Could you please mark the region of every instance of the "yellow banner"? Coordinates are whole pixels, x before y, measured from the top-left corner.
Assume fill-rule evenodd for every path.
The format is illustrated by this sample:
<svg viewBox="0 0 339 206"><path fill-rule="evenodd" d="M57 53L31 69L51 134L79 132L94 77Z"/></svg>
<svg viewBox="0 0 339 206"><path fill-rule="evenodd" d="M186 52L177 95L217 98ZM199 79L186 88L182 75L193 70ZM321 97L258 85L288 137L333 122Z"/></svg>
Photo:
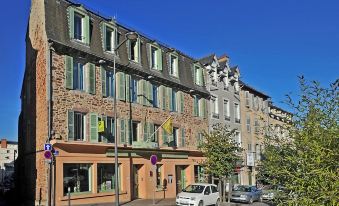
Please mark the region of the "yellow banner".
<svg viewBox="0 0 339 206"><path fill-rule="evenodd" d="M169 117L166 121L162 126L162 128L168 133L166 134L170 134L170 136L173 132L173 118L171 117Z"/></svg>
<svg viewBox="0 0 339 206"><path fill-rule="evenodd" d="M98 121L98 132L101 133L99 132L104 132L105 130L105 128L104 121Z"/></svg>

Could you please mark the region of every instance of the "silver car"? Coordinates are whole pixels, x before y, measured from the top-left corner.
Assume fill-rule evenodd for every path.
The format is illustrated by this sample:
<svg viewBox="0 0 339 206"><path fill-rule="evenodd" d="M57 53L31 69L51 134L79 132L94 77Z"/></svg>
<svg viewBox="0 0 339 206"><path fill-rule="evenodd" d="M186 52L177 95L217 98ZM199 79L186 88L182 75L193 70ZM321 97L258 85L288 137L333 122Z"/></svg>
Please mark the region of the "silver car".
<svg viewBox="0 0 339 206"><path fill-rule="evenodd" d="M262 201L262 191L258 189L254 186L244 185L240 185L233 189L231 196L231 201L240 202L245 202L250 204L254 202L255 201Z"/></svg>

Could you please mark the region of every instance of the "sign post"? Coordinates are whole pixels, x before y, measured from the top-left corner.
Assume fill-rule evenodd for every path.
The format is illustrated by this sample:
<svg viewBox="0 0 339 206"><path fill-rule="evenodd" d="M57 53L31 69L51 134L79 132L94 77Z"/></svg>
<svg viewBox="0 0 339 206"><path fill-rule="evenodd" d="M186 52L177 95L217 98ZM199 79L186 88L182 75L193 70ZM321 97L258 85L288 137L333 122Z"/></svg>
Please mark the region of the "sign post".
<svg viewBox="0 0 339 206"><path fill-rule="evenodd" d="M152 178L154 182L154 186L153 197L153 205L155 205L155 200L156 184L156 180L157 176L156 171L157 173L156 169L157 157L156 155L151 155L150 159L152 166L153 164L154 174L153 172L154 176L153 174L154 177Z"/></svg>

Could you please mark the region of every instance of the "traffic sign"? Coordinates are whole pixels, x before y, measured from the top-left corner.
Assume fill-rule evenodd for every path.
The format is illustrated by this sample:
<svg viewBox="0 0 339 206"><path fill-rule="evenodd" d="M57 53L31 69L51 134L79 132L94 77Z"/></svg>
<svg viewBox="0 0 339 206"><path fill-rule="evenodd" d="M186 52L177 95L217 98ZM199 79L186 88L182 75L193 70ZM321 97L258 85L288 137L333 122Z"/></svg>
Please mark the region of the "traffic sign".
<svg viewBox="0 0 339 206"><path fill-rule="evenodd" d="M59 151L58 150L54 150L53 153L54 156L58 156L59 155Z"/></svg>
<svg viewBox="0 0 339 206"><path fill-rule="evenodd" d="M47 143L45 144L44 145L44 150L47 151L51 151L52 149L52 145Z"/></svg>
<svg viewBox="0 0 339 206"><path fill-rule="evenodd" d="M52 152L48 150L47 149L44 153L45 160L46 159L52 159Z"/></svg>
<svg viewBox="0 0 339 206"><path fill-rule="evenodd" d="M157 161L157 156L155 155L151 155L150 160L152 164L152 165L156 165Z"/></svg>

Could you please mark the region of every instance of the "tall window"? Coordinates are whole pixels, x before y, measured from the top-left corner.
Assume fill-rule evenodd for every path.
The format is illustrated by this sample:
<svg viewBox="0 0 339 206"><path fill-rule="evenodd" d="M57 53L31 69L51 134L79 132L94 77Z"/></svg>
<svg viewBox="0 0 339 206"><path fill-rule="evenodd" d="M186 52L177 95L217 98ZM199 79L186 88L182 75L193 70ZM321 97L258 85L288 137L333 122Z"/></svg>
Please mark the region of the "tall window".
<svg viewBox="0 0 339 206"><path fill-rule="evenodd" d="M137 103L138 97L138 80L137 80L133 78L132 81L132 95L131 93L132 97L131 100L133 103Z"/></svg>
<svg viewBox="0 0 339 206"><path fill-rule="evenodd" d="M98 137L98 142L101 142L114 143L114 134L115 136L114 129L114 118L110 117L100 117L99 116L98 121L104 121L105 128L103 132L99 132Z"/></svg>
<svg viewBox="0 0 339 206"><path fill-rule="evenodd" d="M161 164L157 164L156 167L156 182L157 180L156 184L158 188L162 187L162 179L163 181L162 177L163 178L162 174L163 176L162 171L162 166Z"/></svg>
<svg viewBox="0 0 339 206"><path fill-rule="evenodd" d="M178 147L179 130L178 128L173 127L173 142L172 146L176 147L177 145Z"/></svg>
<svg viewBox="0 0 339 206"><path fill-rule="evenodd" d="M218 100L217 97L212 96L211 99L211 107L212 117L215 118L219 118L218 104Z"/></svg>
<svg viewBox="0 0 339 206"><path fill-rule="evenodd" d="M241 133L238 131L236 131L235 134L235 140L238 144L240 148L241 146Z"/></svg>
<svg viewBox="0 0 339 206"><path fill-rule="evenodd" d="M170 54L170 74L173 76L178 77L178 57L172 54Z"/></svg>
<svg viewBox="0 0 339 206"><path fill-rule="evenodd" d="M250 133L251 133L251 120L249 115L246 115L246 124L247 132Z"/></svg>
<svg viewBox="0 0 339 206"><path fill-rule="evenodd" d="M130 40L128 44L129 44L129 59L135 62L141 63L140 62L140 41L139 39L135 41Z"/></svg>
<svg viewBox="0 0 339 206"><path fill-rule="evenodd" d="M104 37L105 38L104 41L105 51L112 52L114 52L114 50L116 43L116 34L115 29L112 28L106 25L104 25L104 31L102 32L105 32Z"/></svg>
<svg viewBox="0 0 339 206"><path fill-rule="evenodd" d="M78 112L74 112L74 140L84 141L85 139L85 134L84 136L85 131L84 124L85 119L85 115L82 113Z"/></svg>
<svg viewBox="0 0 339 206"><path fill-rule="evenodd" d="M154 135L153 136L151 141L154 142L160 143L159 142L159 131L160 125L154 124L154 130L152 131L156 131Z"/></svg>
<svg viewBox="0 0 339 206"><path fill-rule="evenodd" d="M114 191L115 189L115 165L106 163L105 164L101 163L98 163L97 168L97 186L98 192ZM122 183L119 180L119 188L121 188L120 184ZM118 170L120 170L120 164L118 167ZM118 177L119 177L120 180L120 174Z"/></svg>
<svg viewBox="0 0 339 206"><path fill-rule="evenodd" d="M149 47L150 58L149 56L150 67L151 69L160 70L158 71L162 70L162 52L159 46L151 45Z"/></svg>
<svg viewBox="0 0 339 206"><path fill-rule="evenodd" d="M157 69L157 50L159 50L155 47L151 46L151 68L153 69Z"/></svg>
<svg viewBox="0 0 339 206"><path fill-rule="evenodd" d="M173 88L172 92L171 96L172 94L171 101L172 101L171 104L171 111L176 112L177 112L177 90L176 92Z"/></svg>
<svg viewBox="0 0 339 206"><path fill-rule="evenodd" d="M235 121L236 123L240 123L240 108L238 103L234 103Z"/></svg>
<svg viewBox="0 0 339 206"><path fill-rule="evenodd" d="M193 103L193 108L194 116L199 116L199 98L196 96L194 96Z"/></svg>
<svg viewBox="0 0 339 206"><path fill-rule="evenodd" d="M153 102L152 103L153 107L159 107L158 100L159 88L158 86L153 84L152 87L153 98Z"/></svg>
<svg viewBox="0 0 339 206"><path fill-rule="evenodd" d="M224 99L223 109L224 113L225 120L231 121L230 120L230 111L229 104L229 100Z"/></svg>
<svg viewBox="0 0 339 206"><path fill-rule="evenodd" d="M84 16L76 12L74 12L74 39L81 41L83 40L83 20Z"/></svg>
<svg viewBox="0 0 339 206"><path fill-rule="evenodd" d="M106 71L106 88L107 96L114 97L114 75L112 71Z"/></svg>
<svg viewBox="0 0 339 206"><path fill-rule="evenodd" d="M203 86L204 82L203 77L203 69L199 66L194 66L194 70L195 84L200 85L198 86Z"/></svg>
<svg viewBox="0 0 339 206"><path fill-rule="evenodd" d="M69 188L71 193L75 193L90 192L92 188L92 182L91 165L89 164L80 164L67 163L63 164L63 185L64 195L67 195Z"/></svg>
<svg viewBox="0 0 339 206"><path fill-rule="evenodd" d="M73 88L79 90L84 90L85 86L84 75L85 77L84 65L81 63L77 61L74 61L73 66Z"/></svg>
<svg viewBox="0 0 339 206"><path fill-rule="evenodd" d="M140 122L134 121L132 123L132 140L135 141L139 141L140 137L139 138L140 130Z"/></svg>

